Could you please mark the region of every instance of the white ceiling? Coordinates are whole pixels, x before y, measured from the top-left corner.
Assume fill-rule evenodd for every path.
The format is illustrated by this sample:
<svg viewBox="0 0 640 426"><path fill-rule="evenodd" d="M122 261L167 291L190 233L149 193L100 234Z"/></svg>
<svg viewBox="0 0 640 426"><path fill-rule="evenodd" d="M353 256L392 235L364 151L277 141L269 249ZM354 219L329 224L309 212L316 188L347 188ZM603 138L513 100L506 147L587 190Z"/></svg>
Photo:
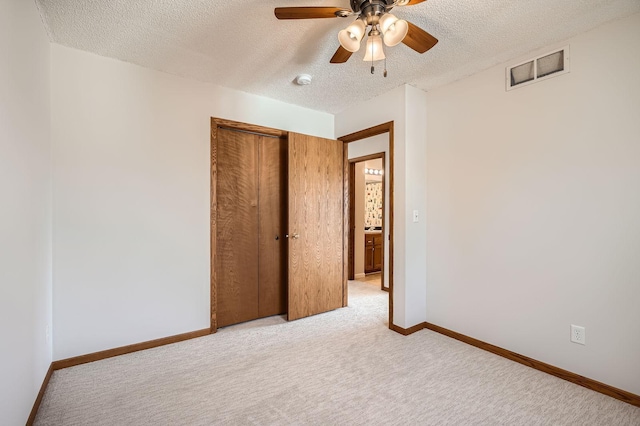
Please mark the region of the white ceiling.
<svg viewBox="0 0 640 426"><path fill-rule="evenodd" d="M330 59L338 46L337 33L354 19L347 18L278 21L272 10L279 6L335 6L349 8L349 0L36 0L53 42L185 77L216 84L318 110L336 113L354 103L369 99L405 83L428 90L581 33L608 21L640 12L640 0L492 0L476 1L432 0L413 6L395 8L394 14L423 28L440 40L433 49L421 55L402 44L386 50L388 78L383 78L381 63L375 75L370 75L369 64L362 62L363 52L356 52L346 64L329 64ZM292 82L299 73L311 73L314 82L309 86L297 86Z"/></svg>

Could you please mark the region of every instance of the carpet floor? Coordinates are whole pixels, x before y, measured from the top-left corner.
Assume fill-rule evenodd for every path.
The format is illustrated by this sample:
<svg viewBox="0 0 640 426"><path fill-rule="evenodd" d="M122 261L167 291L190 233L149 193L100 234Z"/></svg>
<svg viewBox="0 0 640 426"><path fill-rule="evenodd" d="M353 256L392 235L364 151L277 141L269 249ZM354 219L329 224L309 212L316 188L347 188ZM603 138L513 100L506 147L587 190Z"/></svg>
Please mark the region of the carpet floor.
<svg viewBox="0 0 640 426"><path fill-rule="evenodd" d="M217 334L56 371L51 379L36 419L35 425L321 425L344 424L354 425L401 424L446 425L640 425L640 409L425 329L406 337L387 329L388 295L372 284L350 282L349 307L291 322L278 316L220 329Z"/></svg>

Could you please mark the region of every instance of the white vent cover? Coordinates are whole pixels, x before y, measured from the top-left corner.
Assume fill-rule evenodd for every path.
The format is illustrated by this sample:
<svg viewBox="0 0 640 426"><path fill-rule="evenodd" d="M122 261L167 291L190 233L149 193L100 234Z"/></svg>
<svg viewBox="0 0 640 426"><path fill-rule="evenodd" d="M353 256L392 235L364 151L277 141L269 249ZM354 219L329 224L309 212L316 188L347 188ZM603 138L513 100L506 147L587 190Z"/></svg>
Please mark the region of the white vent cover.
<svg viewBox="0 0 640 426"><path fill-rule="evenodd" d="M506 72L506 90L510 90L516 88L524 86L549 78L564 74L570 72L569 63L569 45L559 50L539 56L513 66L507 67Z"/></svg>

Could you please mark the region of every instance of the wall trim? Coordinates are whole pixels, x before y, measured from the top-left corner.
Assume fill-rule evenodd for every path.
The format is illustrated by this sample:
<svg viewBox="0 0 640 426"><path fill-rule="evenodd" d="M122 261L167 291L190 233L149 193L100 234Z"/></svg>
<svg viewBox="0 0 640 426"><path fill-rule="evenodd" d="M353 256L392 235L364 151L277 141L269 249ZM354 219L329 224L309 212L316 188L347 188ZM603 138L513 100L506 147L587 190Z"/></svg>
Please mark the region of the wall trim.
<svg viewBox="0 0 640 426"><path fill-rule="evenodd" d="M422 327L444 335L476 347L538 370L611 397L635 406L640 407L640 396L614 387L543 362L528 357L488 343L430 323L424 322Z"/></svg>
<svg viewBox="0 0 640 426"><path fill-rule="evenodd" d="M199 330L171 336L138 343L78 356L64 359L52 362L52 366L53 370L57 370L105 359L134 352L153 348L199 337L205 336L211 334L211 329L208 328Z"/></svg>
<svg viewBox="0 0 640 426"><path fill-rule="evenodd" d="M420 323L408 328L403 328L394 324L390 324L389 328L392 330L405 336L412 334L425 328L426 327L426 323Z"/></svg>
<svg viewBox="0 0 640 426"><path fill-rule="evenodd" d="M29 426L33 425L39 408L43 398L45 392L51 377L54 370L53 366L51 363L44 378L40 389L38 393L29 416L26 425Z"/></svg>

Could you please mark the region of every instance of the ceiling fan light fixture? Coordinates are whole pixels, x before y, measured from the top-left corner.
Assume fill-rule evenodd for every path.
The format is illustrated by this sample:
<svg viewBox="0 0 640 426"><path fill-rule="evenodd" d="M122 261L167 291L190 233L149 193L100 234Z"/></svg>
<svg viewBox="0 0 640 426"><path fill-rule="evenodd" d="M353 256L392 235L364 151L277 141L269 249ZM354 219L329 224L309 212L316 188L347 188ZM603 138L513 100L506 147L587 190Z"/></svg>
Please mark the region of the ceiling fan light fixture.
<svg viewBox="0 0 640 426"><path fill-rule="evenodd" d="M342 47L350 52L354 52L358 51L360 47L360 43L365 33L366 27L365 23L360 19L358 19L355 21L345 29L340 31L338 34L338 39Z"/></svg>
<svg viewBox="0 0 640 426"><path fill-rule="evenodd" d="M385 59L385 55L383 50L382 37L379 35L372 35L367 38L365 58L362 60L371 62L372 61L377 61Z"/></svg>
<svg viewBox="0 0 640 426"><path fill-rule="evenodd" d="M384 38L384 42L387 46L392 47L398 45L407 35L409 28L407 21L398 19L397 17L390 13L386 13L380 18L379 25Z"/></svg>

